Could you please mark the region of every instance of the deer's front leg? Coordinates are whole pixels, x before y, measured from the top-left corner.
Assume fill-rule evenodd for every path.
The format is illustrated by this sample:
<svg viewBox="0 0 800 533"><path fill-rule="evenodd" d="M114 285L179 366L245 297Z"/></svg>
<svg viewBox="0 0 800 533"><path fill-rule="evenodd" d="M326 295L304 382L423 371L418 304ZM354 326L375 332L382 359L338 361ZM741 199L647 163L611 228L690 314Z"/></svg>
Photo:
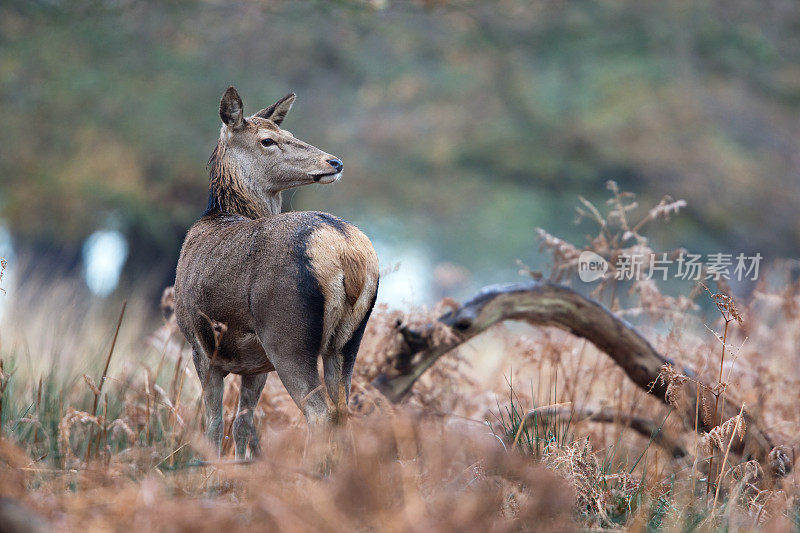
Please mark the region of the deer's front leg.
<svg viewBox="0 0 800 533"><path fill-rule="evenodd" d="M203 391L203 399L206 416L206 436L214 447L218 456L220 455L223 435L223 404L224 378L227 373L216 367L209 366L209 359L195 350L193 359Z"/></svg>
<svg viewBox="0 0 800 533"><path fill-rule="evenodd" d="M259 440L253 422L254 412L266 382L268 373L254 375L245 375L241 377L241 385L238 409L232 430L235 443L235 455L237 460L244 460L248 444L253 458L260 454Z"/></svg>

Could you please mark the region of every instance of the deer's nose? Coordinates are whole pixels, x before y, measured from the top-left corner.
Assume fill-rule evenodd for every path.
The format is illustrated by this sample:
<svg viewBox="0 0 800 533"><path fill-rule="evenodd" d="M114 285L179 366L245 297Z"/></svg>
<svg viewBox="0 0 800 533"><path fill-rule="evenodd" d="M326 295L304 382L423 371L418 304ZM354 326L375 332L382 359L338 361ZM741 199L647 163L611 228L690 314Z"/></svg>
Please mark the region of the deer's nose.
<svg viewBox="0 0 800 533"><path fill-rule="evenodd" d="M327 160L327 164L328 163L335 169L336 173L337 173L341 172L343 168L343 164L341 160L334 158L335 159L331 159Z"/></svg>

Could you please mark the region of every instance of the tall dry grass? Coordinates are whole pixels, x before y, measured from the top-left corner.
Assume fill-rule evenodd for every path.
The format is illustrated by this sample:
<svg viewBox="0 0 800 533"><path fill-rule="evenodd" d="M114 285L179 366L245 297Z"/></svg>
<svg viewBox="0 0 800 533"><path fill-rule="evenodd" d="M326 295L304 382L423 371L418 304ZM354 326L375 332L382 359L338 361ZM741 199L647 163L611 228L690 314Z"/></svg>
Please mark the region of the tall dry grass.
<svg viewBox="0 0 800 533"><path fill-rule="evenodd" d="M120 321L122 303L91 300L70 280L5 287L6 310L0 328L0 392L0 518L7 527L15 520L29 529L156 530L210 530L253 527L287 530L567 530L583 528L626 528L636 530L786 529L800 525L796 472L776 478L769 467L730 451L744 429L741 418L716 420L712 403L698 409L697 415L713 418L716 428L703 436L677 412L683 376L665 373L675 405L665 405L640 390L592 344L559 331L510 323L498 326L445 357L423 376L404 405L391 405L369 384L386 366L398 343L397 324L428 324L454 302L444 301L436 309L401 312L378 306L367 329L354 376L350 423L330 438L323 459L311 452L302 416L274 375L270 377L254 417L265 455L253 463L235 464L230 437L225 439L222 459L217 461L203 441L200 387L190 356L171 319L162 324L152 304L131 298ZM698 312L709 293L689 286L684 295L664 296L652 281L617 286L609 280L599 284L594 296L637 323L662 353L698 371L692 378L713 392L720 403L735 398L767 429L793 464L800 433L800 373L797 362L800 285L789 263L774 265L747 300L715 298L722 306L717 316ZM627 221L636 211L627 195L613 188L608 212L584 204L584 215L592 211L602 232L586 246L609 258L626 248L651 246L640 232L651 222L675 213L681 204L666 201L634 222ZM554 270L564 281L579 248L543 232L543 246L555 254ZM226 379L225 428L229 436L238 397L238 378ZM650 420L659 434L631 430L635 418ZM602 422L578 415L588 409L609 414ZM690 453L677 458L663 442L675 443ZM556 407L563 417L548 416Z"/></svg>

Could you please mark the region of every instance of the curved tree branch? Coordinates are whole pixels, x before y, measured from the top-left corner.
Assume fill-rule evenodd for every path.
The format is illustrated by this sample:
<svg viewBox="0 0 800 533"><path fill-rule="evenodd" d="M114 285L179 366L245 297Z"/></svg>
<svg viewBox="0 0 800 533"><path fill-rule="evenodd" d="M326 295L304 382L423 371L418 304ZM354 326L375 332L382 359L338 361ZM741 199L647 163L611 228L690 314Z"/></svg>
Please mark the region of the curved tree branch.
<svg viewBox="0 0 800 533"><path fill-rule="evenodd" d="M681 458L689 455L680 443L663 430L661 426L653 420L627 413L607 408L596 409L588 408L577 408L558 406L560 407L542 408L529 412L526 416L526 424L539 419L555 418L572 423L583 422L612 423L610 424L620 423L653 442L667 451L675 458Z"/></svg>
<svg viewBox="0 0 800 533"><path fill-rule="evenodd" d="M450 339L437 343L433 339L434 324L420 331L404 329L399 330L405 341L394 359L394 366L376 378L372 384L391 401L398 402L407 396L417 379L443 355L497 323L507 320L523 321L536 325L553 326L588 340L611 357L637 386L667 403L667 386L659 377L664 364L676 365L673 361L659 354L651 344L626 321L615 315L602 305L566 287L548 282L529 282L486 287L462 306L439 317L438 321L456 333ZM751 416L747 415L747 434L744 442L738 445L736 451L762 460L767 458L774 445L771 439L760 429ZM711 392L703 386L699 395L695 381L690 380L685 383L685 395L691 405L683 414L693 428L697 396L711 402ZM721 420L736 416L742 407L729 399ZM698 431L708 431L712 428L701 419L698 424ZM684 375L694 378L694 373L689 369L680 369Z"/></svg>

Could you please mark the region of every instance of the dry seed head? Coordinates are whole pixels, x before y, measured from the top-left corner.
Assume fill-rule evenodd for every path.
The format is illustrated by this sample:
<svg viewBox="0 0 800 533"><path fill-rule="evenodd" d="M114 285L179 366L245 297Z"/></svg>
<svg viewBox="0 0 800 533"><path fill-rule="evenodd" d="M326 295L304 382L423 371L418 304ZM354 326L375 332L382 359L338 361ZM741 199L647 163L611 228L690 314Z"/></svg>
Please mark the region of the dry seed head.
<svg viewBox="0 0 800 533"><path fill-rule="evenodd" d="M120 419L115 419L110 423L108 427L108 431L113 435L120 433L124 434L128 440L128 444L135 442L136 437L133 431L124 420Z"/></svg>
<svg viewBox="0 0 800 533"><path fill-rule="evenodd" d="M76 410L69 406L67 412L59 423L58 440L59 448L62 455L66 458L70 458L74 453L70 445L70 439L72 427L78 424L92 424L100 428L101 424L98 418L86 412Z"/></svg>
<svg viewBox="0 0 800 533"><path fill-rule="evenodd" d="M612 179L606 183L607 189L612 193L612 197L606 203L613 208L608 213L607 219L608 223L617 225L626 232L630 230L627 219L627 213L637 208L639 204L633 200L635 194L628 192L620 191L618 185Z"/></svg>
<svg viewBox="0 0 800 533"><path fill-rule="evenodd" d="M552 250L561 251L572 253L579 255L578 250L571 244L554 236L541 228L537 228L536 230L539 237L542 240L541 247Z"/></svg>
<svg viewBox="0 0 800 533"><path fill-rule="evenodd" d="M736 306L733 298L724 294L718 293L713 296L715 304L723 315L726 321L736 320L741 325L743 325L743 319Z"/></svg>
<svg viewBox="0 0 800 533"><path fill-rule="evenodd" d="M99 396L101 392L94 382L87 374L83 374L83 376L84 380L95 396Z"/></svg>
<svg viewBox="0 0 800 533"><path fill-rule="evenodd" d="M734 298L721 292L717 293L713 293L707 286L701 283L701 285L710 296L726 322L729 322L734 320L738 322L741 327L744 323L743 318L736 305Z"/></svg>
<svg viewBox="0 0 800 533"><path fill-rule="evenodd" d="M540 228L535 229L541 242L540 247L540 251L546 250L551 252L553 257L553 266L551 272L551 280L558 281L567 279L577 271L579 258L582 251L570 243L556 237Z"/></svg>
<svg viewBox="0 0 800 533"><path fill-rule="evenodd" d="M592 219L598 223L601 228L606 226L607 222L602 216L597 208L590 202L580 195L578 200L588 209L576 208L577 215L575 223L579 223L586 218Z"/></svg>
<svg viewBox="0 0 800 533"><path fill-rule="evenodd" d="M679 402L682 397L685 383L689 381L689 377L679 373L669 364L662 365L662 367L658 377L662 384L667 384L667 389L665 395L667 402L677 408Z"/></svg>
<svg viewBox="0 0 800 533"><path fill-rule="evenodd" d="M701 394L701 412L704 424L707 426L712 426L716 424L716 420L714 418L711 405L709 401L708 396L704 393L709 390L707 387L703 386L704 391Z"/></svg>
<svg viewBox="0 0 800 533"><path fill-rule="evenodd" d="M158 396L158 400L166 405L168 408L173 409L174 407L168 395L164 389L157 384L153 383L153 388Z"/></svg>
<svg viewBox="0 0 800 533"><path fill-rule="evenodd" d="M681 209L687 206L687 202L684 200L673 201L671 197L665 196L659 203L659 204L650 210L648 217L654 220L662 217L665 220L669 220L669 217L674 214L678 214Z"/></svg>

